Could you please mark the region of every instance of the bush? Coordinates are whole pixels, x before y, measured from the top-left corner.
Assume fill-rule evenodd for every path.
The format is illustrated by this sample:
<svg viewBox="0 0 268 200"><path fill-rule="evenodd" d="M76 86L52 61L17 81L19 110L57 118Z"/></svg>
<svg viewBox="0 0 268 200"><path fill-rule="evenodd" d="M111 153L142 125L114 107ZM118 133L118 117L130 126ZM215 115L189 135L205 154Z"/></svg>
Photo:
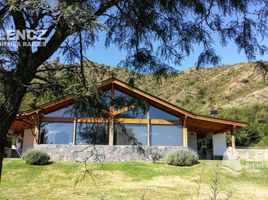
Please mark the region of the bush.
<svg viewBox="0 0 268 200"><path fill-rule="evenodd" d="M25 155L24 153L23 158L27 164L34 165L44 165L48 164L49 159L50 161L50 156L46 153L42 151L34 150L30 150L32 151L28 151Z"/></svg>
<svg viewBox="0 0 268 200"><path fill-rule="evenodd" d="M160 160L162 157L162 155L157 151L153 151L155 152L152 152L151 157L154 164L155 162Z"/></svg>
<svg viewBox="0 0 268 200"><path fill-rule="evenodd" d="M166 158L166 162L168 165L179 166L191 166L197 163L198 161L198 155L193 150L187 149L179 149L181 150L176 150L169 153Z"/></svg>

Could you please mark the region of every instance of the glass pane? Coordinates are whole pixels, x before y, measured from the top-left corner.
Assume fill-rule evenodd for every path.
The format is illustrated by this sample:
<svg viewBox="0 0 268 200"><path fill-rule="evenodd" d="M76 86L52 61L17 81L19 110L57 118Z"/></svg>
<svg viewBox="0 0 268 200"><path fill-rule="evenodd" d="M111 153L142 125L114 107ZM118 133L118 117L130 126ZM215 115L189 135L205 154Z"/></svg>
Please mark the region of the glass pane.
<svg viewBox="0 0 268 200"><path fill-rule="evenodd" d="M117 145L147 145L147 125L145 124L122 124L118 125L115 125L114 132L114 136L115 142L113 142Z"/></svg>
<svg viewBox="0 0 268 200"><path fill-rule="evenodd" d="M108 128L108 124L89 123L77 123L76 134L76 144L92 144L103 145L107 145L109 141Z"/></svg>
<svg viewBox="0 0 268 200"><path fill-rule="evenodd" d="M133 108L135 109L130 109L126 111L119 115L120 118L130 118L145 119L147 118L147 110L146 112L145 108Z"/></svg>
<svg viewBox="0 0 268 200"><path fill-rule="evenodd" d="M105 90L107 91L103 91L103 94L102 92L104 100L108 108L109 106L110 108L111 94L111 90Z"/></svg>
<svg viewBox="0 0 268 200"><path fill-rule="evenodd" d="M43 123L41 124L40 133L40 143L43 144L72 144L73 136L73 123Z"/></svg>
<svg viewBox="0 0 268 200"><path fill-rule="evenodd" d="M123 108L127 106L129 106L135 102L135 99L128 95L121 92L122 91L115 90L115 100L114 102L115 110L118 110Z"/></svg>
<svg viewBox="0 0 268 200"><path fill-rule="evenodd" d="M128 95L121 92L122 91L115 90L115 110L117 111L128 106L132 106L131 105L135 106L135 107L128 110L119 115L120 118L135 118L146 119L147 117L147 115L148 105L145 104L138 99L132 97Z"/></svg>
<svg viewBox="0 0 268 200"><path fill-rule="evenodd" d="M74 115L71 111L72 109L72 105L65 107L52 112L48 113L43 116L47 117L74 117Z"/></svg>
<svg viewBox="0 0 268 200"><path fill-rule="evenodd" d="M66 107L61 108L55 111L48 113L43 116L48 117L80 117L84 118L91 117L107 117L107 112L103 112L101 111L105 110L109 111L111 94L110 90L108 90L101 93L103 94L103 98L99 98L98 101L99 99L98 105L97 103L95 104L99 106L89 106L92 105L87 103L89 102L81 102L79 105L78 103L75 105L70 105ZM84 109L87 108L89 109Z"/></svg>
<svg viewBox="0 0 268 200"><path fill-rule="evenodd" d="M154 146L182 146L182 126L180 125L151 125L151 145Z"/></svg>
<svg viewBox="0 0 268 200"><path fill-rule="evenodd" d="M153 119L162 119L175 120L180 118L171 114L161 110L153 106L150 106L150 118Z"/></svg>

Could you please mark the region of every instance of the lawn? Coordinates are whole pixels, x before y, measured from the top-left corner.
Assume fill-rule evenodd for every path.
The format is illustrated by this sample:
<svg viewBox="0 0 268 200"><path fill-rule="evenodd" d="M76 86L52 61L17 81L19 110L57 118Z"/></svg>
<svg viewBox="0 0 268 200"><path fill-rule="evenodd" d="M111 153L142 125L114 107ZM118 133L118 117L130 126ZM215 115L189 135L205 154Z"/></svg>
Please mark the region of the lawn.
<svg viewBox="0 0 268 200"><path fill-rule="evenodd" d="M233 173L222 168L220 161L202 161L197 165L190 167L177 167L169 166L164 163L138 162L114 162L104 163L103 166L97 163L89 164L91 171L83 178L84 172L84 168L83 164L71 162L57 162L44 166L34 166L26 165L23 160L17 159L6 159L4 163L3 180L0 186L0 198L3 199L66 199L112 199L125 199L146 199L161 200L166 199L170 200L195 198L200 185L200 199L209 199L209 195L213 193L210 185L214 186L213 181L218 173L218 181L219 197L223 199L230 195L232 199L268 199L268 168L251 169L246 167L246 162L242 162L243 169L241 173Z"/></svg>

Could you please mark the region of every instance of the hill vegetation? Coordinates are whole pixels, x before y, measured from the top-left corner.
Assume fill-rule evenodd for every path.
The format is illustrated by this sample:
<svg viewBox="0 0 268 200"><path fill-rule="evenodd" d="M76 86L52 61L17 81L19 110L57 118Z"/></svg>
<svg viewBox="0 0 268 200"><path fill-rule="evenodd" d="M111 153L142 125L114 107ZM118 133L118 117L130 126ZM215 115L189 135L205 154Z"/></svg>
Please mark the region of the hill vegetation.
<svg viewBox="0 0 268 200"><path fill-rule="evenodd" d="M195 68L191 68L183 72L177 72L170 74L166 77L158 79L149 74L135 74L135 86L176 105L198 114L209 115L211 109L218 109L219 113L219 117L248 122L248 127L242 130L237 133L237 145L246 146L254 145L263 146L268 146L268 62L252 62L250 63L242 63L234 65L227 65L210 68L203 68L198 70ZM87 62L85 70L86 76L88 80L93 76L97 76L100 81L113 76L128 83L131 72L125 69L101 65L93 63ZM47 93L37 100L39 104L52 100L56 96L50 93ZM67 78L62 78L62 74L54 74L55 78L62 79L66 88L71 84L75 84L74 80ZM22 106L22 110L29 107L33 99L29 93L26 97Z"/></svg>

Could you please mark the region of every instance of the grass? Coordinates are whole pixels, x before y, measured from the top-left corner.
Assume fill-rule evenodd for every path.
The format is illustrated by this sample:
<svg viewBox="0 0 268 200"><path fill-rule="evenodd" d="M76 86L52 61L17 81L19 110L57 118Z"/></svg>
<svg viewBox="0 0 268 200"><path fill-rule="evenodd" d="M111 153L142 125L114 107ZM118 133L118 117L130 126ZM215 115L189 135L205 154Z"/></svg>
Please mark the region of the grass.
<svg viewBox="0 0 268 200"><path fill-rule="evenodd" d="M211 192L210 185L214 177L214 170L218 171L220 184L220 196L223 198L232 191L233 199L268 199L268 168L254 169L246 168L246 162L242 162L242 173L236 174L227 171L221 168L221 162L217 161L203 161L196 165L191 167L179 167L169 166L164 163L138 162L105 162L103 166L97 163L90 163L89 167L93 171L82 179L84 168L82 164L71 162L57 162L44 166L34 166L26 165L21 159L6 159L4 163L3 180L0 186L0 199L27 199L31 200L38 199L141 199L142 195L146 199L175 199L189 199L189 197L193 197L198 186L197 182L201 179L201 188L200 192L202 199L208 199ZM78 181L76 188L74 185ZM267 168L268 163L265 163Z"/></svg>

